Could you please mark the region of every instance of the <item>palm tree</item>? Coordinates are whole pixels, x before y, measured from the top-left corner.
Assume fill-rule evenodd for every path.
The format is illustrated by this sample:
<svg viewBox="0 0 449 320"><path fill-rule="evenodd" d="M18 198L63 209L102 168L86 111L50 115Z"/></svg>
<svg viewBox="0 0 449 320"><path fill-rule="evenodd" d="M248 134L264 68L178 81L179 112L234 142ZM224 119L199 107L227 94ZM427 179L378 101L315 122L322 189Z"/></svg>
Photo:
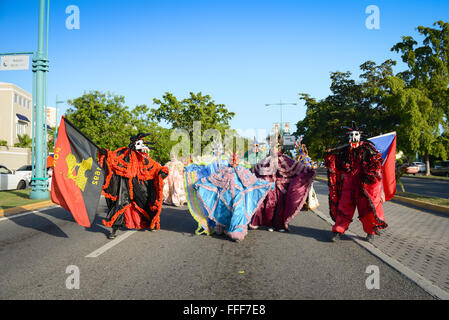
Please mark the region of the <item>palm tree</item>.
<svg viewBox="0 0 449 320"><path fill-rule="evenodd" d="M19 133L18 138L19 142L14 144L14 147L25 148L31 148L32 146L32 140L27 134L21 135Z"/></svg>

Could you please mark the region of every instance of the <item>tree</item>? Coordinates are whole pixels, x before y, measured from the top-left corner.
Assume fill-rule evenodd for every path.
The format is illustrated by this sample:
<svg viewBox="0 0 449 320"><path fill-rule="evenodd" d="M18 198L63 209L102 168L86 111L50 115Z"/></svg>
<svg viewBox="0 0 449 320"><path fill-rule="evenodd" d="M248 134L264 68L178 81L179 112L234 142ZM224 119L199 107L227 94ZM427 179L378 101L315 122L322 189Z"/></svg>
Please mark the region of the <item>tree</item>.
<svg viewBox="0 0 449 320"><path fill-rule="evenodd" d="M171 127L171 129L181 129L186 131L189 135L191 152L195 149L193 145L194 139L194 133L198 133L201 137L196 137L201 143L202 150L205 145L210 143L210 141L202 141L203 133L209 129L214 129L218 131L223 138L226 134L226 130L229 134L230 127L229 122L234 117L235 113L228 111L225 105L221 104L216 104L209 95L204 95L200 92L196 94L191 92L189 97L180 101L172 94L167 92L162 98L162 100L155 98L153 101L158 107L152 110L150 116L150 120L161 122L163 120L167 122ZM194 123L198 121L201 121L201 129Z"/></svg>
<svg viewBox="0 0 449 320"><path fill-rule="evenodd" d="M407 89L400 88L401 102L407 106L411 129L409 136L412 149L424 155L427 166L427 175L430 175L430 163L429 159L431 155L448 158L447 140L449 105L449 24L439 20L432 25L440 27L434 28L420 26L416 29L424 38L422 46L416 47L419 43L410 36L402 36L402 41L393 46L391 50L401 54L402 61L408 65L408 70L397 75L406 83Z"/></svg>
<svg viewBox="0 0 449 320"><path fill-rule="evenodd" d="M163 128L153 121L150 120L148 114L150 109L145 105L139 105L130 111L128 106L124 105L124 97L115 95L102 93L98 91L90 91L89 93L85 93L80 97L67 101L72 107L67 111L66 116L75 126L100 147L106 148L110 150L114 150L128 145L130 137L140 132L150 133L146 140L154 142L153 148L150 152L150 156L157 161L163 163L167 162L170 158L169 151L173 143L169 140L170 134L170 130Z"/></svg>

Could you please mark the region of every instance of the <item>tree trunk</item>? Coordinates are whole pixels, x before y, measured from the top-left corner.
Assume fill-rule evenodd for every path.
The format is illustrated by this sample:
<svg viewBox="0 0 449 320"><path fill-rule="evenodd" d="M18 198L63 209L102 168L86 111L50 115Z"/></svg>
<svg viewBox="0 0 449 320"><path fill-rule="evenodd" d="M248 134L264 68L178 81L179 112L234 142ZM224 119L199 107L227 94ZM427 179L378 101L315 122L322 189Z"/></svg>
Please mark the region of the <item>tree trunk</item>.
<svg viewBox="0 0 449 320"><path fill-rule="evenodd" d="M429 154L427 151L425 154L426 171L426 176L430 176L431 172L430 174L430 159Z"/></svg>

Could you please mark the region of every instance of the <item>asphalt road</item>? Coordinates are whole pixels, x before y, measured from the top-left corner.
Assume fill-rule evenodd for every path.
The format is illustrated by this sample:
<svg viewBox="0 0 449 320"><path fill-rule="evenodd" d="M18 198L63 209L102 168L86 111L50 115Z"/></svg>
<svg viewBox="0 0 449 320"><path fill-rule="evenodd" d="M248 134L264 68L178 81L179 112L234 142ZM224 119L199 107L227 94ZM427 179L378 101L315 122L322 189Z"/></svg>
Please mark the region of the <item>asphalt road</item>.
<svg viewBox="0 0 449 320"><path fill-rule="evenodd" d="M449 199L449 180L443 180L424 178L416 178L407 176L400 179L404 186L406 192L409 192L423 195L433 197L437 197ZM401 190L399 184L398 186L398 190Z"/></svg>
<svg viewBox="0 0 449 320"><path fill-rule="evenodd" d="M219 236L195 236L196 224L186 208L164 207L161 217L161 231L121 231L118 238L112 242L105 237L110 231L100 223L104 207L103 201L98 211L100 215L91 229L77 226L69 213L57 207L34 214L29 214L0 221L0 299L69 299L103 300L116 299L185 300L210 299L227 300L332 299L433 299L425 291L345 236L339 243L330 243L331 232L328 224L312 212L303 212L291 221L291 233L269 232L265 230L251 230L243 242L235 243ZM368 266L377 266L379 270L379 289L367 289L366 282L369 275L366 271ZM69 289L74 274L79 270L79 289ZM115 244L108 249L103 246Z"/></svg>

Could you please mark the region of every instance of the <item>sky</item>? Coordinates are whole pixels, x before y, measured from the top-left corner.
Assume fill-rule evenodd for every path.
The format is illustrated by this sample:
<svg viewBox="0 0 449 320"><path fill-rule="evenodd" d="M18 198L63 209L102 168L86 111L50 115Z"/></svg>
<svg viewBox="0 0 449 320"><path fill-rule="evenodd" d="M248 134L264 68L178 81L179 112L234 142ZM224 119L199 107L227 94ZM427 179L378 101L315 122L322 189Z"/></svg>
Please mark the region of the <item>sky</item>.
<svg viewBox="0 0 449 320"><path fill-rule="evenodd" d="M416 29L420 25L429 27L438 20L449 21L449 0L417 0L348 0L344 1L260 0L186 0L182 1L122 0L52 0L50 4L49 44L48 105L54 106L57 95L59 100L73 99L92 89L124 96L126 105L132 108L143 103L153 108L153 98L161 98L168 91L181 100L188 97L190 92L209 94L217 104L223 104L236 114L231 123L232 128L241 130L243 134L259 130L270 130L275 122L280 122L280 108L276 106L265 107L265 104L294 103L283 107L283 122L290 122L292 131L296 130L296 123L304 118L306 109L297 93L306 93L319 100L330 94L330 71L352 72L354 78L358 79L361 64L369 60L379 63L391 58L398 62L395 72L405 69L398 54L390 50L404 35L420 39ZM38 0L0 0L0 53L31 51L37 51ZM32 71L0 71L0 82L11 82L28 91L32 92ZM71 20L72 12L66 13L66 8L72 5L79 7L79 29L67 29L66 20ZM379 8L379 29L368 29L366 23L373 13L365 11L370 4ZM63 103L60 107L63 113L69 105Z"/></svg>

